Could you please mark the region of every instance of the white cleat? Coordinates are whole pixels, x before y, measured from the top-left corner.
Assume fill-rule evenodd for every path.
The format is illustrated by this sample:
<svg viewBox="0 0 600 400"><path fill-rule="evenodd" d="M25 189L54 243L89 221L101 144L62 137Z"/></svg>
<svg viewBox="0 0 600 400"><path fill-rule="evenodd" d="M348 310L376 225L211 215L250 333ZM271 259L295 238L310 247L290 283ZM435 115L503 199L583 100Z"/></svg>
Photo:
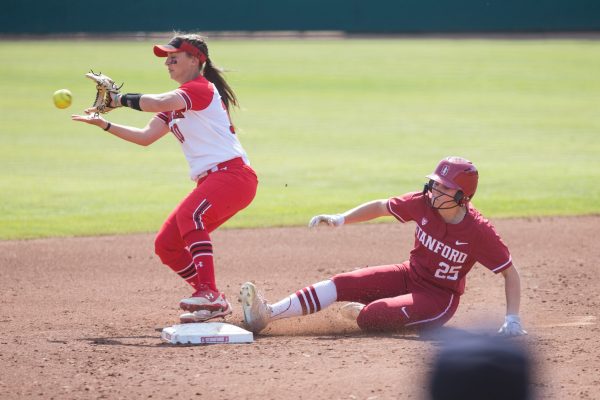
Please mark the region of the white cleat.
<svg viewBox="0 0 600 400"><path fill-rule="evenodd" d="M200 285L197 291L190 297L180 301L179 305L182 310L190 312L201 311L201 310L214 312L227 310L232 308L231 307L224 294L218 291L211 290L207 285Z"/></svg>
<svg viewBox="0 0 600 400"><path fill-rule="evenodd" d="M253 333L258 333L264 329L269 324L271 317L271 309L267 302L258 291L255 285L251 282L247 282L241 286L240 295L245 324Z"/></svg>
<svg viewBox="0 0 600 400"><path fill-rule="evenodd" d="M358 316L365 306L364 304L356 302L351 302L347 304L346 304L341 307L340 308L340 312L342 316L348 319L355 321L357 320Z"/></svg>
<svg viewBox="0 0 600 400"><path fill-rule="evenodd" d="M180 323L184 324L189 323L194 323L205 322L212 319L220 317L224 317L232 313L232 308L228 302L227 303L226 307L220 310L214 311L204 310L200 310L191 312L187 312L180 315Z"/></svg>

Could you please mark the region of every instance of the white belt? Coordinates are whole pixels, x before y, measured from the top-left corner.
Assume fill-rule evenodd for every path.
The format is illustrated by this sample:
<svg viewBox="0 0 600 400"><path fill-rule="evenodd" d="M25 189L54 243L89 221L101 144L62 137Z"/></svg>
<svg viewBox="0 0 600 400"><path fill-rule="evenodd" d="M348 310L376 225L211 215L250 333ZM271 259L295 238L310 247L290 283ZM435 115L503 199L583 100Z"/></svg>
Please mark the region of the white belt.
<svg viewBox="0 0 600 400"><path fill-rule="evenodd" d="M212 173L216 172L220 170L226 170L227 168L226 166L221 168L220 169L218 165L200 174L195 177L194 181L197 181L205 177L210 173Z"/></svg>

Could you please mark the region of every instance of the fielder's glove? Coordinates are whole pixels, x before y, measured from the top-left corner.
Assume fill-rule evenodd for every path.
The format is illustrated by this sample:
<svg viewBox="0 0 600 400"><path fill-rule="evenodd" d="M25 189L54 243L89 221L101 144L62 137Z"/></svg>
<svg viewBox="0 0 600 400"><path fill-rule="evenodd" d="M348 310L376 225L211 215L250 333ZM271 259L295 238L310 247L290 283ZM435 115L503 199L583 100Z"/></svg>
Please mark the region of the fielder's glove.
<svg viewBox="0 0 600 400"><path fill-rule="evenodd" d="M321 224L325 224L334 227L338 227L344 224L345 220L344 216L340 214L334 215L319 215L312 218L309 223L308 227L313 228Z"/></svg>
<svg viewBox="0 0 600 400"><path fill-rule="evenodd" d="M520 316L516 315L506 315L504 323L498 332L500 335L507 336L515 336L526 335L527 333L521 326Z"/></svg>
<svg viewBox="0 0 600 400"><path fill-rule="evenodd" d="M108 113L114 109L121 106L113 101L119 95L122 85L118 87L111 78L101 73L96 73L92 72L85 74L85 76L97 83L96 84L97 93L93 106L85 110L86 114L94 113L95 115Z"/></svg>

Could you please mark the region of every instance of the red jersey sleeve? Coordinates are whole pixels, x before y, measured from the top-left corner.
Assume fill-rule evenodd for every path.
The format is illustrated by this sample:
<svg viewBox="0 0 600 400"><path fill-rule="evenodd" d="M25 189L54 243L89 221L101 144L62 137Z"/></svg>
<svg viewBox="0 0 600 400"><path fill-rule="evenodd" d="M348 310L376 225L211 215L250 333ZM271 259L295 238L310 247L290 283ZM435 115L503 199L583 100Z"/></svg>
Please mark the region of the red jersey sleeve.
<svg viewBox="0 0 600 400"><path fill-rule="evenodd" d="M414 214L415 206L417 205L418 197L416 193L408 193L398 197L393 197L388 200L387 205L388 210L395 218L404 223L415 219Z"/></svg>
<svg viewBox="0 0 600 400"><path fill-rule="evenodd" d="M186 82L175 91L184 99L186 106L185 111L191 110L198 111L205 109L209 106L213 98L215 90L215 86L203 77L199 76L197 79Z"/></svg>
<svg viewBox="0 0 600 400"><path fill-rule="evenodd" d="M157 117L162 120L168 125L171 120L171 118L170 113L164 112L160 112L154 115Z"/></svg>
<svg viewBox="0 0 600 400"><path fill-rule="evenodd" d="M485 267L495 273L499 273L509 268L512 264L512 259L508 248L497 233L492 225L488 223L483 226L479 233L477 243L475 250L475 259Z"/></svg>

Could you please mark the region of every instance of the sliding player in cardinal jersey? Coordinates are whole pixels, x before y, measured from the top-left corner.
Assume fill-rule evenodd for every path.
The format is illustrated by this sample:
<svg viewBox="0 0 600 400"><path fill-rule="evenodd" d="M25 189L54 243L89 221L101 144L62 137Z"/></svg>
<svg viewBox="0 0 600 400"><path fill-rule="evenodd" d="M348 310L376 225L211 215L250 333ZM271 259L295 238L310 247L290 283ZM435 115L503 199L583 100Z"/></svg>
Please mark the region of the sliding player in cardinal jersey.
<svg viewBox="0 0 600 400"><path fill-rule="evenodd" d="M396 330L406 327L425 328L438 327L448 322L456 311L465 287L465 277L476 262L504 278L506 293L506 317L499 333L507 335L521 335L526 333L522 328L518 314L520 302L520 279L508 249L491 224L470 203L478 185L478 171L470 161L459 157L448 157L439 163L422 192L414 192L384 200L377 200L363 204L342 214L314 216L310 222L310 228L323 224L335 227L366 221L385 216L392 216L402 223L415 222L415 242L408 261L399 264L370 267L336 275L331 278L306 287L275 303L268 305L253 283L244 283L240 293L246 326L258 333L274 320L311 314L321 310L337 301L352 302L342 307L344 316L354 319L362 330Z"/></svg>
<svg viewBox="0 0 600 400"><path fill-rule="evenodd" d="M155 114L146 127L141 129L109 122L88 109L87 116L73 115L71 119L94 125L124 140L145 146L151 144L169 132L179 141L190 168L190 177L197 185L178 205L164 223L155 240L155 251L160 260L194 288L192 297L181 300L179 305L186 312L180 316L181 323L198 322L231 314L231 305L216 286L213 257L213 248L210 233L238 212L250 204L255 195L258 181L255 173L249 165L247 156L238 139L229 117L229 107L237 104L236 96L210 58L207 45L201 36L192 34L177 34L168 44L154 46L154 55L166 58L165 65L171 78L180 84L179 88L162 94L145 94L133 93L112 95L111 109L122 106Z"/></svg>

